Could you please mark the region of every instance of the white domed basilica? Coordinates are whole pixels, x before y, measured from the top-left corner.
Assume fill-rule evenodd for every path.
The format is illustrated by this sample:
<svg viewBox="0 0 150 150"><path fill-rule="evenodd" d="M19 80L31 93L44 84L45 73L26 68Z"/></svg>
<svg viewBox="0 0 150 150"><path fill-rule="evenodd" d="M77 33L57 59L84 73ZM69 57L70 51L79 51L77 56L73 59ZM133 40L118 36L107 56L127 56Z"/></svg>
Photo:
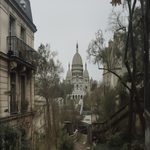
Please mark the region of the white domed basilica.
<svg viewBox="0 0 150 150"><path fill-rule="evenodd" d="M84 99L83 98L86 94L86 93L90 91L90 85L89 74L87 69L87 65L85 62L85 67L83 70L83 64L82 59L78 51L78 44L76 44L76 52L74 56L73 57L72 64L71 68L69 63L68 68L68 69L66 77L66 81L74 85L74 87L73 91L71 95L71 99L75 100L77 102L80 100Z"/></svg>

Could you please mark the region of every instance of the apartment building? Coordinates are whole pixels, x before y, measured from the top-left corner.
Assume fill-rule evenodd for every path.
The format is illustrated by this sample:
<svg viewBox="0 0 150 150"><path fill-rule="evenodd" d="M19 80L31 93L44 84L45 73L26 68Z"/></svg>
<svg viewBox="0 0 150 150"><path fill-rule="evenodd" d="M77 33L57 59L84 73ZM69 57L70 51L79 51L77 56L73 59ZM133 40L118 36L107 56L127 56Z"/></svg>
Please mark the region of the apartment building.
<svg viewBox="0 0 150 150"><path fill-rule="evenodd" d="M32 141L32 135L34 108L33 110L34 104L34 73L36 68L34 62L35 51L34 48L34 34L36 31L36 27L33 22L31 10L30 1L28 0L0 0L0 124L12 126L14 128L21 128L25 131L26 137Z"/></svg>

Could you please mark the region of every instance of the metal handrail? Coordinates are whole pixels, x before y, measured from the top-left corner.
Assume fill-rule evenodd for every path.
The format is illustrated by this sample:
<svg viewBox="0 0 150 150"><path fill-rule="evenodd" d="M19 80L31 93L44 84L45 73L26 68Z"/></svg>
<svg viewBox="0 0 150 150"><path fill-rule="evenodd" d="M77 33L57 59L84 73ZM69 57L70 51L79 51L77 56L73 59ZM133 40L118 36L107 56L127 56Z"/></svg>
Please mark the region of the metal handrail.
<svg viewBox="0 0 150 150"><path fill-rule="evenodd" d="M23 60L28 62L32 64L32 63L34 59L34 53L36 52L33 48L26 44L23 40L18 38L19 37L13 36L8 36L7 38L8 48L8 52L9 56L13 56L23 59Z"/></svg>

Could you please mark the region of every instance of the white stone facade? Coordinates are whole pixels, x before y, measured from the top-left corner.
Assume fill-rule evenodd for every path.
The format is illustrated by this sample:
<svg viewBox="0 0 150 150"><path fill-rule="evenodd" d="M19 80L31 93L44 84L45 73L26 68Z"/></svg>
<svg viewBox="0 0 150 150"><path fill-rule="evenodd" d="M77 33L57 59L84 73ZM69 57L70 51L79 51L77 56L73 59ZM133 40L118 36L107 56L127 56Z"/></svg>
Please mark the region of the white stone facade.
<svg viewBox="0 0 150 150"><path fill-rule="evenodd" d="M72 66L70 69L70 65L69 63L66 79L66 81L71 83L74 86L73 91L71 95L71 99L72 99L76 102L78 103L80 99L84 99L83 98L86 94L86 93L90 91L90 85L89 74L87 68L87 64L85 64L85 68L83 70L83 66L82 59L78 51L78 43L76 46L76 52L73 58L72 62Z"/></svg>

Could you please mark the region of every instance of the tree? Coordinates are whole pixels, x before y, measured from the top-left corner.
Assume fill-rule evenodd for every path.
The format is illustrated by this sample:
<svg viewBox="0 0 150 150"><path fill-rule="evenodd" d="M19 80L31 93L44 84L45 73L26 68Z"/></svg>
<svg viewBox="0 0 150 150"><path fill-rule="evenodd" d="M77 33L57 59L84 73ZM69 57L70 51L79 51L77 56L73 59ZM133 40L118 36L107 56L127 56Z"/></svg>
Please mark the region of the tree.
<svg viewBox="0 0 150 150"><path fill-rule="evenodd" d="M69 134L64 131L61 131L60 133L60 137L58 146L58 150L74 150L74 145L73 140L69 135Z"/></svg>
<svg viewBox="0 0 150 150"><path fill-rule="evenodd" d="M144 109L146 114L149 111L150 111L150 107L149 98L150 98L149 91L150 84L149 71L149 54L150 34L150 30L149 26L150 22L150 1L148 0L140 0L141 7L140 5L141 10L142 26L142 40L141 45L142 43L142 49L144 58L142 62L143 62L144 70L144 79L143 77L144 85L144 97L145 107ZM129 28L131 31L132 27L132 16L134 12L134 6L131 10L131 4L134 4L133 7L136 3L137 2L136 0L132 1L126 0L127 1L130 14L129 13L130 19L130 24ZM149 149L148 142L145 142L146 148L147 149ZM119 3L115 1L111 1L115 4L117 4ZM145 141L149 141L149 139L147 139L147 135ZM129 40L129 36L128 35L128 39L127 42ZM146 120L148 120L147 117ZM148 126L149 125L145 126L148 127ZM130 32L129 30L128 33ZM148 115L144 115L146 116ZM133 47L133 44L132 45Z"/></svg>
<svg viewBox="0 0 150 150"><path fill-rule="evenodd" d="M70 94L72 93L73 89L73 85L72 84L65 81L62 81L59 86L60 90L60 94L59 92L60 97L62 97L63 98L65 102L64 102L66 105L66 101L69 100L70 100Z"/></svg>
<svg viewBox="0 0 150 150"><path fill-rule="evenodd" d="M117 91L116 93L115 89L110 89L112 88L105 86L105 88L102 82L100 86L95 88L91 93L86 95L84 99L85 99L86 103L84 107L84 109L91 110L94 114L96 117L96 121L98 122L102 122L108 119L116 110L116 99ZM107 92L107 94L105 94L104 90L108 91Z"/></svg>
<svg viewBox="0 0 150 150"><path fill-rule="evenodd" d="M56 107L57 109L57 105L55 100L58 96L58 91L59 87L58 87L60 79L60 77L59 76L62 71L61 63L57 60L55 60L56 52L52 51L51 50L49 46L49 45L44 46L42 43L38 49L37 58L36 56L37 70L35 83L36 85L36 91L38 95L44 97L46 101L46 108L47 114L46 118L47 122L47 138L48 150L50 149L50 142L52 139L55 144L56 144L57 135L56 122L56 116L58 113ZM53 134L53 138L51 137Z"/></svg>
<svg viewBox="0 0 150 150"><path fill-rule="evenodd" d="M136 0L131 1L127 0L128 11L129 13L128 28L129 29L118 32L122 34L122 39L121 37L119 38L123 41L122 52L121 50L122 55L121 56L123 61L123 65L125 66L127 73L128 78L128 82L130 82L131 86L130 86L124 81L123 76L121 76L116 72L115 67L114 69L116 63L112 63L110 58L118 58L117 55L117 51L114 53L116 57L114 57L110 56L111 53L111 49L107 48L109 49L102 49L101 46L97 46L97 42L94 42L93 41L94 46L92 46L96 51L97 49L97 53L96 54L94 50L90 50L89 56L94 56L94 60L101 62L103 62L104 66L104 68L98 68L109 72L115 75L127 89L128 90L130 94L129 107L130 112L129 119L129 131L130 137L132 137L133 121L133 108L134 102L135 102L143 129L144 132L145 126L144 118L143 115L143 111L140 102L138 91L138 87L142 82L142 80L138 81L139 75L142 77L143 68L142 67L142 50L141 52L142 46L142 39L143 39L141 35L142 31L141 20L141 14L136 7ZM112 1L112 4L115 5L120 4L121 1ZM104 41L102 37L100 41ZM97 35L96 37L96 41L97 41ZM102 55L104 53L107 55ZM109 52L110 53L106 52L109 50ZM102 43L98 42L99 43L101 44ZM100 37L98 40L99 41Z"/></svg>

